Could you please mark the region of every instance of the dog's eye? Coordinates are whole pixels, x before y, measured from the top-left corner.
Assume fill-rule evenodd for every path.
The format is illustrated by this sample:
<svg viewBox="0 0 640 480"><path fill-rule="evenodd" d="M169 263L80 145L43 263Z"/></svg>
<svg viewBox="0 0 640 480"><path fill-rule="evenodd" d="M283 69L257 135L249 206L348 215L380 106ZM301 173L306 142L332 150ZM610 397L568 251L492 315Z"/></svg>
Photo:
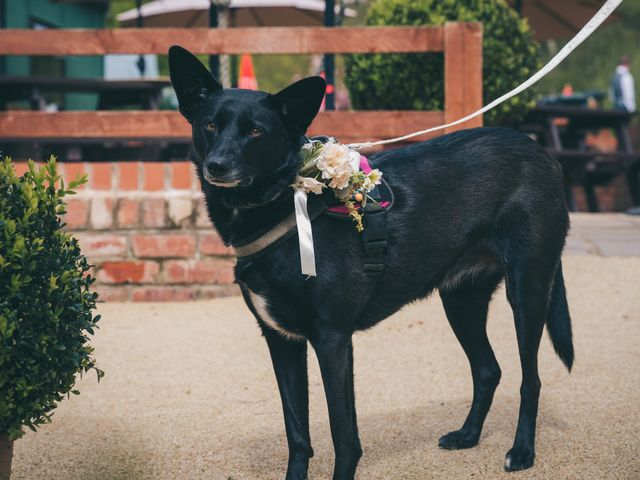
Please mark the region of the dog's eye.
<svg viewBox="0 0 640 480"><path fill-rule="evenodd" d="M210 132L214 132L218 129L217 128L214 122L213 122L210 121L205 123L205 128Z"/></svg>
<svg viewBox="0 0 640 480"><path fill-rule="evenodd" d="M259 136L263 134L263 132L260 128L256 127L254 127L249 131L249 135L253 137L255 137Z"/></svg>

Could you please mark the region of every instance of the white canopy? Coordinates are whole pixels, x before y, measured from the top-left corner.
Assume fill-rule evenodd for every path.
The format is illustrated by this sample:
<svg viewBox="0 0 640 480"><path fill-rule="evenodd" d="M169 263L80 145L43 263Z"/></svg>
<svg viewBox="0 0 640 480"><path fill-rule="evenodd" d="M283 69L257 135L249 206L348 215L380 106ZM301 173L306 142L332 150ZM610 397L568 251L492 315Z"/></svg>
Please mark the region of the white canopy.
<svg viewBox="0 0 640 480"><path fill-rule="evenodd" d="M317 26L323 24L325 5L324 0L231 0L229 4L231 22L230 26L241 27L270 26ZM207 0L154 0L141 6L141 14L144 20L144 26L151 27L208 27L208 14L211 2ZM138 16L138 9L132 9L117 15L116 19L121 25L134 27ZM345 15L349 17L356 17L356 12L352 9L345 9Z"/></svg>

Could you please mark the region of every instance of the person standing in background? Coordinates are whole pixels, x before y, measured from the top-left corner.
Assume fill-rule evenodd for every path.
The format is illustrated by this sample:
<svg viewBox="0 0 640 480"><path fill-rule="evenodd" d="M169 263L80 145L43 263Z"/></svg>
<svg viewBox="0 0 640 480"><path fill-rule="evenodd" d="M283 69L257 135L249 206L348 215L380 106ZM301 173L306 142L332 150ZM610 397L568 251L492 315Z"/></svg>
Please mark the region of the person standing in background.
<svg viewBox="0 0 640 480"><path fill-rule="evenodd" d="M623 55L620 60L619 64L616 69L611 82L611 87L613 96L614 108L619 110L623 110L632 113L636 111L636 104L634 79L629 69L630 63L630 59L628 55Z"/></svg>
<svg viewBox="0 0 640 480"><path fill-rule="evenodd" d="M630 59L628 55L623 55L616 69L611 82L612 97L615 109L631 113L636 112L635 81L629 69L630 63ZM640 165L632 166L627 174L630 182L634 183L639 181L638 176L640 172ZM640 215L640 206L637 205L627 210L627 214L634 215Z"/></svg>

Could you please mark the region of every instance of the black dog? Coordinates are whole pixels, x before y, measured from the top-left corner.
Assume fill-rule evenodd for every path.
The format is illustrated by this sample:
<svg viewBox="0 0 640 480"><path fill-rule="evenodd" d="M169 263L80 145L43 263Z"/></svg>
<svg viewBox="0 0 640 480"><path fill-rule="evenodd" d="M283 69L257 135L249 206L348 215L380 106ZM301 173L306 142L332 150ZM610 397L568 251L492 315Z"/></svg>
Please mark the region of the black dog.
<svg viewBox="0 0 640 480"><path fill-rule="evenodd" d="M472 407L461 429L444 435L438 444L445 449L461 449L476 446L501 373L485 331L488 304L497 286L506 278L506 293L514 313L522 373L520 412L514 444L506 455L505 470L512 471L530 468L534 461L534 442L540 385L537 362L538 348L545 323L556 351L569 370L573 361L572 334L560 259L568 227L568 212L564 201L561 169L555 160L527 136L507 129L480 128L446 135L430 141L372 155L370 165L381 170L395 193L395 205L387 215L388 245L384 260L384 273L378 277L364 275L361 235L351 223L321 215L312 222L318 275L307 280L301 273L297 235L256 260L239 262L235 274L247 304L260 325L270 351L282 401L289 452L287 479L306 479L311 449L308 418L307 340L317 354L326 393L335 453L334 479L353 479L361 451L354 404L352 338L353 332L369 328L407 304L438 289L450 323L470 362L474 389ZM292 183L298 170L305 132L317 113L326 88L321 77L305 78L273 96L263 92L222 88L195 57L177 45L169 50L171 77L182 113L192 125L194 158L213 224L227 244L234 245L272 227L293 212Z"/></svg>

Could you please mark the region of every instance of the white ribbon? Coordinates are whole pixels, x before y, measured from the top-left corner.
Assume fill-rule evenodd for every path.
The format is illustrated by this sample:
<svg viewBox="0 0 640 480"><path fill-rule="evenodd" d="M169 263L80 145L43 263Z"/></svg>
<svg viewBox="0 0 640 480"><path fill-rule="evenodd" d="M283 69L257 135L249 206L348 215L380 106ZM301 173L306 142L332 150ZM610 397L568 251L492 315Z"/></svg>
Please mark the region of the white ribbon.
<svg viewBox="0 0 640 480"><path fill-rule="evenodd" d="M312 231L312 227L307 208L307 193L302 190L296 190L294 194L294 202L297 228L298 232L300 254L301 260L301 269L303 275L316 276L315 256Z"/></svg>

